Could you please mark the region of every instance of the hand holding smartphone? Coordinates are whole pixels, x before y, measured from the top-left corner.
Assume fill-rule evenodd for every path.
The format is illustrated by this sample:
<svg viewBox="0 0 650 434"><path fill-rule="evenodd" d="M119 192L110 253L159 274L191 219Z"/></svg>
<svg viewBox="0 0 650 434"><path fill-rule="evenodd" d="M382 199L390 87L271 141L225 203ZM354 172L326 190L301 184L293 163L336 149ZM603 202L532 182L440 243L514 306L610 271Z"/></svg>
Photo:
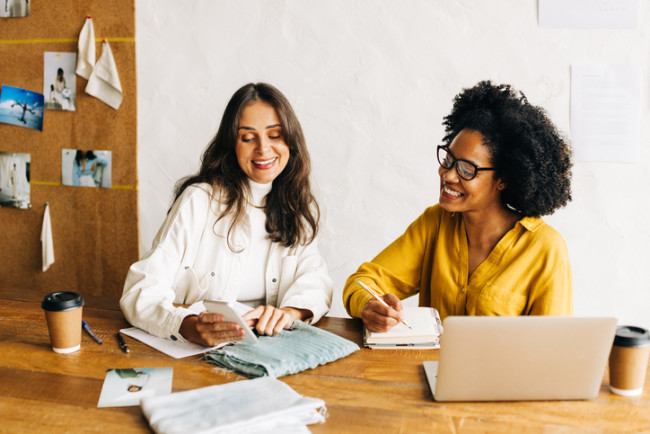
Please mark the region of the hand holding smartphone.
<svg viewBox="0 0 650 434"><path fill-rule="evenodd" d="M255 343L257 341L257 337L240 314L236 311L231 302L211 300L204 300L203 303L207 310L212 313L217 313L223 315L224 321L237 323L240 328L244 330L244 338L238 342L245 344Z"/></svg>

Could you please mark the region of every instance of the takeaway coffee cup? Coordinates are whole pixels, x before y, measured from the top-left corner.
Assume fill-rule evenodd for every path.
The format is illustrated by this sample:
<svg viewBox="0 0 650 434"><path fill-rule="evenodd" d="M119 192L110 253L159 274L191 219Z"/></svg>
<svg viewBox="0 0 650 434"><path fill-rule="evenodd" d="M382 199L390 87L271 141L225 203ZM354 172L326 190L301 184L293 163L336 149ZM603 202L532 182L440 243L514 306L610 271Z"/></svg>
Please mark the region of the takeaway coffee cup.
<svg viewBox="0 0 650 434"><path fill-rule="evenodd" d="M650 352L650 334L648 330L639 327L629 326L618 326L609 360L610 382L610 390L617 394L625 396L636 396L642 394L646 374L648 367L648 363Z"/></svg>
<svg viewBox="0 0 650 434"><path fill-rule="evenodd" d="M56 292L46 295L42 303L42 307L45 312L51 343L53 350L58 353L69 353L80 350L82 323L82 308L84 301L80 294L73 292L66 291L62 292Z"/></svg>

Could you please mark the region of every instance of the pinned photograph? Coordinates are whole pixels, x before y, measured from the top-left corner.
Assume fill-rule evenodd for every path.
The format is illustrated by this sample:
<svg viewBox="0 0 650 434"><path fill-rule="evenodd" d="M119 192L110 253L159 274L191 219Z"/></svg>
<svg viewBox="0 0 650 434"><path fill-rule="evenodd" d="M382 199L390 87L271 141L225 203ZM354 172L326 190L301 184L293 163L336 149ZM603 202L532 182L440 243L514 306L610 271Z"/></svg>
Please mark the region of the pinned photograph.
<svg viewBox="0 0 650 434"><path fill-rule="evenodd" d="M89 187L98 187L111 188L111 177L112 161L111 151L62 149L62 185Z"/></svg>
<svg viewBox="0 0 650 434"><path fill-rule="evenodd" d="M30 208L30 154L20 153L0 152L0 207L10 207L24 209Z"/></svg>
<svg viewBox="0 0 650 434"><path fill-rule="evenodd" d="M16 17L26 17L30 15L30 0L2 0L0 3L0 17L7 17L11 18Z"/></svg>
<svg viewBox="0 0 650 434"><path fill-rule="evenodd" d="M43 94L45 98L45 109L75 111L76 86L76 76L75 72L77 55L76 53L54 52L44 52L44 81Z"/></svg>
<svg viewBox="0 0 650 434"><path fill-rule="evenodd" d="M144 368L112 369L108 370L101 391L99 401L97 407L111 407L138 406L141 399L146 397L166 395L171 393L172 385L173 368L168 367L166 368Z"/></svg>
<svg viewBox="0 0 650 434"><path fill-rule="evenodd" d="M42 94L24 89L3 85L0 91L0 122L29 128L42 131L44 106L44 98Z"/></svg>

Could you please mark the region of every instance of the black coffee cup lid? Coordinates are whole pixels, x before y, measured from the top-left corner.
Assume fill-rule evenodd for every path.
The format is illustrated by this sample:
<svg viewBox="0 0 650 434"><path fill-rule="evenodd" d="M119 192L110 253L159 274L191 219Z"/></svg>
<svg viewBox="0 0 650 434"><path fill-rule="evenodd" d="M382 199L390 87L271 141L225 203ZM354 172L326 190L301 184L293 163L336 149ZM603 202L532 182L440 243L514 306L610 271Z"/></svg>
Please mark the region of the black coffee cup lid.
<svg viewBox="0 0 650 434"><path fill-rule="evenodd" d="M621 326L617 327L614 345L624 347L640 347L650 345L650 332L644 328L633 326Z"/></svg>
<svg viewBox="0 0 650 434"><path fill-rule="evenodd" d="M84 300L79 293L68 291L61 292L56 292L46 295L42 303L42 309L49 311L64 311L74 309L84 305Z"/></svg>

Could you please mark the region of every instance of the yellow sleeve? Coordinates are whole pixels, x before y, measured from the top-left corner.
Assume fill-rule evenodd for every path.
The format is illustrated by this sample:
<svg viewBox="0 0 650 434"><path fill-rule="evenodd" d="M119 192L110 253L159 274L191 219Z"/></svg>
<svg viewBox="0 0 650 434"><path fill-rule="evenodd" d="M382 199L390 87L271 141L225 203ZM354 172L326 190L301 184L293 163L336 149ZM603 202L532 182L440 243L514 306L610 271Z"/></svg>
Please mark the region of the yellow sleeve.
<svg viewBox="0 0 650 434"><path fill-rule="evenodd" d="M559 265L555 272L549 278L545 284L532 291L531 295L531 307L527 313L529 315L545 315L568 316L573 315L572 273L568 258L563 264Z"/></svg>
<svg viewBox="0 0 650 434"><path fill-rule="evenodd" d="M569 316L573 315L573 299L572 272L566 243L558 232L546 225L544 233L539 235L545 239L537 253L538 258L543 257L546 264L545 278L539 280L538 284L534 286L529 294L528 315L546 315Z"/></svg>
<svg viewBox="0 0 650 434"><path fill-rule="evenodd" d="M388 246L370 262L363 263L356 272L347 279L343 292L343 303L348 313L354 317L361 317L361 312L372 296L355 282L356 277L371 287L380 295L391 292L403 299L419 292L422 269L422 264L427 243L431 237L432 228L437 227L432 220L437 212L432 208L428 209L412 223L403 234Z"/></svg>

